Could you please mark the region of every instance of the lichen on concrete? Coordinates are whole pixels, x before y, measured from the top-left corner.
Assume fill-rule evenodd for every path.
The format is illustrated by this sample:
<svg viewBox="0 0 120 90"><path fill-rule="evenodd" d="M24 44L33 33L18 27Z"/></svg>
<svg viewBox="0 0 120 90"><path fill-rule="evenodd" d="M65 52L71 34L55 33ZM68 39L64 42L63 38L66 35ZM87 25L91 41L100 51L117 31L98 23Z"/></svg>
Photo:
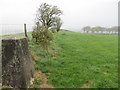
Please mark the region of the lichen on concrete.
<svg viewBox="0 0 120 90"><path fill-rule="evenodd" d="M14 88L27 88L30 83L31 80L34 76L34 67L33 67L31 55L28 47L28 43L27 39L23 37L24 38L8 38L2 39L2 77L3 75L2 80L2 84L5 85L10 86Z"/></svg>

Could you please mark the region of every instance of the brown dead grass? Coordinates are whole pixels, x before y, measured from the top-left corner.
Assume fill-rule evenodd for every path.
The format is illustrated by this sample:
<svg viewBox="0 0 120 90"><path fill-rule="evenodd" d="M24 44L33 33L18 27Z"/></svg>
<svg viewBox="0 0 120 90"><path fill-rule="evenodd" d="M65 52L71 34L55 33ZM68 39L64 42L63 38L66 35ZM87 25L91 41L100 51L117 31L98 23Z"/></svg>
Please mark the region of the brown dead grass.
<svg viewBox="0 0 120 90"><path fill-rule="evenodd" d="M39 86L41 87L39 88L55 88L50 84L43 84Z"/></svg>
<svg viewBox="0 0 120 90"><path fill-rule="evenodd" d="M40 85L40 88L54 88L53 85L47 83L47 79L48 80L46 75L45 74L41 72L41 79L43 83L43 84Z"/></svg>
<svg viewBox="0 0 120 90"><path fill-rule="evenodd" d="M37 71L37 69L34 74L35 76L34 75L34 80L38 80L36 81L41 80L41 71Z"/></svg>
<svg viewBox="0 0 120 90"><path fill-rule="evenodd" d="M0 88L3 88L3 89L6 88L12 88L14 87L8 86L3 85L3 86L1 84ZM2 86L2 87L1 87L1 86Z"/></svg>
<svg viewBox="0 0 120 90"><path fill-rule="evenodd" d="M33 73L35 74L34 79L34 81L42 81L43 84L42 84L38 87L43 88L54 88L53 85L47 83L48 78L47 77L45 74L40 71L37 70ZM40 56L37 56L35 52L31 52L32 57L34 60L32 63L35 65L37 65L35 61L40 59ZM50 50L48 50L49 52L47 53L51 54L55 53L55 50L48 49ZM52 57L55 58L57 57Z"/></svg>
<svg viewBox="0 0 120 90"><path fill-rule="evenodd" d="M31 54L34 60L39 60L40 58L40 56L37 56L35 52L32 51Z"/></svg>
<svg viewBox="0 0 120 90"><path fill-rule="evenodd" d="M83 86L79 88L89 88L93 83L93 81L91 80L89 80L87 84L83 84Z"/></svg>
<svg viewBox="0 0 120 90"><path fill-rule="evenodd" d="M54 88L53 85L47 83L47 79L48 80L46 75L40 71L35 71L35 76L34 80L36 81L37 79L37 81L41 80L43 84L40 85L39 88Z"/></svg>

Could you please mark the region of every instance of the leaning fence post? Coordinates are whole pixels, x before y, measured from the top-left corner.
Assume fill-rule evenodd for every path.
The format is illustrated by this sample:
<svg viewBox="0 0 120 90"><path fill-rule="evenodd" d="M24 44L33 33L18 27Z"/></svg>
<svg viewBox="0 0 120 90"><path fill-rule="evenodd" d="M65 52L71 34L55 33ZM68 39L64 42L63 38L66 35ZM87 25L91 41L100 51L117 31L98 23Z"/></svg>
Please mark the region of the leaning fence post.
<svg viewBox="0 0 120 90"><path fill-rule="evenodd" d="M28 37L27 34L26 24L24 24L24 27L25 37Z"/></svg>

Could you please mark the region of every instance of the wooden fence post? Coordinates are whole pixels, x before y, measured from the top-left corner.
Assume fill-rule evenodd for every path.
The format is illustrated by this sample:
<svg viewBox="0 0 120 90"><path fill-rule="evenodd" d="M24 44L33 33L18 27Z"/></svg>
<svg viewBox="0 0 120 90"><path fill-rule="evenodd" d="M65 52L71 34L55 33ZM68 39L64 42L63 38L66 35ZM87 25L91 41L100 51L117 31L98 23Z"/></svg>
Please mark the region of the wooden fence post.
<svg viewBox="0 0 120 90"><path fill-rule="evenodd" d="M24 24L24 27L25 37L28 37L27 34L26 24Z"/></svg>

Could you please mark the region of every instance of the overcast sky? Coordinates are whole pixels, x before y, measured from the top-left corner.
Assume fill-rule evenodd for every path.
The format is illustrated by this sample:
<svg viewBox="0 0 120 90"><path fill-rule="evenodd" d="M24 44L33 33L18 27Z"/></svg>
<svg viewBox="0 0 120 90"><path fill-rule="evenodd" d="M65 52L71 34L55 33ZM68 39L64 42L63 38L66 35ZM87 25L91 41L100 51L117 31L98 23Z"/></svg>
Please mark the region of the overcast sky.
<svg viewBox="0 0 120 90"><path fill-rule="evenodd" d="M107 27L114 26L118 25L118 1L120 0L0 0L0 5L1 9L0 16L0 24L24 24L22 23L33 24L34 22L35 16L37 9L40 5L42 3L46 2L46 3L58 6L63 12L63 15L61 16L63 23L62 29L63 28L65 29L78 30L85 26L100 26Z"/></svg>

